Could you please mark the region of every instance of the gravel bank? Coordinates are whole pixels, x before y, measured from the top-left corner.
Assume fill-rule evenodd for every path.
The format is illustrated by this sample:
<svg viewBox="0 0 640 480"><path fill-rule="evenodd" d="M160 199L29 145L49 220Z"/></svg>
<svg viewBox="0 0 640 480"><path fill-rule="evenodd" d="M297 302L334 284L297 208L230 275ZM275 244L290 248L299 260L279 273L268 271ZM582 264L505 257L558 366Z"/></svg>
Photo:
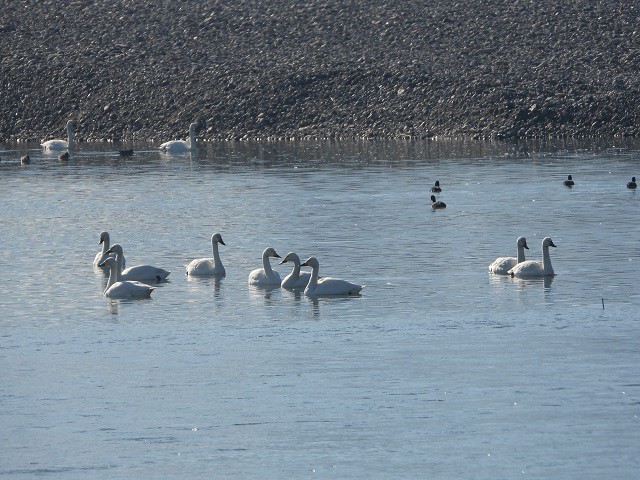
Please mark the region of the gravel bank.
<svg viewBox="0 0 640 480"><path fill-rule="evenodd" d="M200 139L375 137L379 138L454 135L506 137L619 135L640 136L640 7L633 2L604 0L553 1L549 0L345 0L280 0L275 2L244 0L70 0L5 0L0 15L0 139L35 139L64 135L66 119L75 119L79 139L165 139L185 135L190 122L198 121Z"/></svg>

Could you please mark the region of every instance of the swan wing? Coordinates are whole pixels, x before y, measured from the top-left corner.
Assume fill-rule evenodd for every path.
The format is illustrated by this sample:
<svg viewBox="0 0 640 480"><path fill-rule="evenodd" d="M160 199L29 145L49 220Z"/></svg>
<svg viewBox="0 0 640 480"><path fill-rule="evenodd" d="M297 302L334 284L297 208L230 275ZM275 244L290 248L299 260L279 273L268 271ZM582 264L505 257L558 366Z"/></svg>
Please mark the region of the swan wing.
<svg viewBox="0 0 640 480"><path fill-rule="evenodd" d="M134 281L164 281L170 273L169 271L149 265L141 265L127 268L123 271L121 277L123 280Z"/></svg>
<svg viewBox="0 0 640 480"><path fill-rule="evenodd" d="M500 257L490 264L489 268L489 272L495 274L507 275L510 269L517 265L517 259L513 257Z"/></svg>
<svg viewBox="0 0 640 480"><path fill-rule="evenodd" d="M56 140L51 140L43 142L41 145L44 149L51 150L64 150L68 149L68 142L64 140L54 139Z"/></svg>
<svg viewBox="0 0 640 480"><path fill-rule="evenodd" d="M122 281L114 284L105 292L105 296L109 298L117 298L121 299L136 298L149 298L155 288L140 282L130 281Z"/></svg>

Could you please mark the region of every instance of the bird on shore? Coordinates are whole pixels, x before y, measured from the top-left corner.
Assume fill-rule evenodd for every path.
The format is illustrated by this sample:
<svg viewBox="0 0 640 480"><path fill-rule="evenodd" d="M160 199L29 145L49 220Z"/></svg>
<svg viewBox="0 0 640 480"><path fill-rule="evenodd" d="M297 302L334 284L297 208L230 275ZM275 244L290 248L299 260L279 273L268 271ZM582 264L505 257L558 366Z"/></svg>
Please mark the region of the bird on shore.
<svg viewBox="0 0 640 480"><path fill-rule="evenodd" d="M191 122L189 130L189 140L185 141L181 140L175 140L166 142L160 145L159 149L164 151L168 153L176 153L187 152L195 150L195 131L197 124Z"/></svg>
<svg viewBox="0 0 640 480"><path fill-rule="evenodd" d="M119 150L119 155L124 157L131 156L132 156L134 152L132 148L130 149Z"/></svg>
<svg viewBox="0 0 640 480"><path fill-rule="evenodd" d="M573 187L575 183L574 182L572 178L572 175L568 175L568 179L563 182L563 183L565 186L570 188Z"/></svg>
<svg viewBox="0 0 640 480"><path fill-rule="evenodd" d="M636 176L632 177L631 181L626 184L628 185L626 185L628 189L636 189L637 187L636 180Z"/></svg>
<svg viewBox="0 0 640 480"><path fill-rule="evenodd" d="M70 156L69 152L65 152L65 153L58 155L58 159L61 161L68 161L70 157Z"/></svg>
<svg viewBox="0 0 640 480"><path fill-rule="evenodd" d="M30 156L29 155L25 155L21 157L20 161L22 165L29 165L31 162Z"/></svg>
<svg viewBox="0 0 640 480"><path fill-rule="evenodd" d="M433 195L431 195L432 207L433 210L446 208L446 204L445 203L441 201L437 201L435 196Z"/></svg>
<svg viewBox="0 0 640 480"><path fill-rule="evenodd" d="M431 187L430 191L434 193L440 193L442 190L440 186L439 181L436 180L435 183L436 184L432 187Z"/></svg>
<svg viewBox="0 0 640 480"><path fill-rule="evenodd" d="M67 129L67 140L56 139L43 142L41 145L45 150L69 150L73 149L74 143L73 129L74 123L72 120L69 120L66 125Z"/></svg>

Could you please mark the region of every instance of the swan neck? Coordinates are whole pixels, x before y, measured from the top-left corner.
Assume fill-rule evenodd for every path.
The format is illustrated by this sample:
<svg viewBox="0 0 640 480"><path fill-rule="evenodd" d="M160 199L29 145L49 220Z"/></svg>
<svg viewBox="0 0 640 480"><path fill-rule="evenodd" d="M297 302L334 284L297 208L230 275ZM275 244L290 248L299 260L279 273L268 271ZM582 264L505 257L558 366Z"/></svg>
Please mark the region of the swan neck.
<svg viewBox="0 0 640 480"><path fill-rule="evenodd" d="M214 264L214 268L219 268L221 265L221 260L220 260L218 244L217 242L213 242L212 247L213 256Z"/></svg>
<svg viewBox="0 0 640 480"><path fill-rule="evenodd" d="M292 276L297 279L298 278L300 277L300 270L301 268L299 264L298 263L294 263L293 271L292 272Z"/></svg>
<svg viewBox="0 0 640 480"><path fill-rule="evenodd" d="M189 142L189 147L192 148L195 146L195 133L194 129L190 129L189 133L189 137L188 144Z"/></svg>
<svg viewBox="0 0 640 480"><path fill-rule="evenodd" d="M263 267L265 272L267 276L273 275L273 271L270 264L269 257L267 254L263 254Z"/></svg>
<svg viewBox="0 0 640 480"><path fill-rule="evenodd" d="M518 245L517 248L517 263L521 263L521 262L525 261L525 255L524 248L522 245Z"/></svg>
<svg viewBox="0 0 640 480"><path fill-rule="evenodd" d="M117 259L115 263L114 261L110 266L110 270L109 277L105 290L105 292L113 285L118 282L120 282L120 270L118 267L119 265Z"/></svg>
<svg viewBox="0 0 640 480"><path fill-rule="evenodd" d="M67 126L67 136L68 148L69 150L73 149L74 145L74 136L73 129L70 125L68 128Z"/></svg>
<svg viewBox="0 0 640 480"><path fill-rule="evenodd" d="M551 273L554 271L553 270L550 257L549 248L548 246L544 246L543 249L543 269L545 273Z"/></svg>
<svg viewBox="0 0 640 480"><path fill-rule="evenodd" d="M101 252L104 256L107 252L107 251L110 247L110 243L109 239L105 239L102 243L102 252Z"/></svg>
<svg viewBox="0 0 640 480"><path fill-rule="evenodd" d="M306 288L308 291L312 291L316 289L318 281L319 271L319 266L314 266L316 267L312 267L312 271L311 276Z"/></svg>
<svg viewBox="0 0 640 480"><path fill-rule="evenodd" d="M117 276L117 281L120 281L120 276L123 270L123 255L116 253Z"/></svg>

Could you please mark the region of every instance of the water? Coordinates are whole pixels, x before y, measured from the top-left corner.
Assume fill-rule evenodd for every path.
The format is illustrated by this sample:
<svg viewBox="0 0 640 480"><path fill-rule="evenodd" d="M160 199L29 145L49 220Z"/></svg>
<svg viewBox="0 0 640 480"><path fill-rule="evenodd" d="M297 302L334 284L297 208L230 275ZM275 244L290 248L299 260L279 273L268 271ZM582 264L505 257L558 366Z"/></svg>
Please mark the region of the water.
<svg viewBox="0 0 640 480"><path fill-rule="evenodd" d="M122 160L104 145L83 145L68 165L30 145L7 145L0 153L0 312L0 476L11 478L301 478L635 478L640 467L638 456L640 400L638 310L640 302L638 193L624 188L632 175L639 176L640 145L630 142L509 145L438 141L202 145L196 156L165 157L146 145L136 145L136 156ZM246 283L249 271L260 266L261 251L268 246L320 259L321 273L365 284L362 297L311 299L287 291L250 288ZM102 229L124 246L128 264L150 263L171 270L170 282L160 285L148 301L107 301L100 295L107 279L91 267ZM550 235L558 247L550 252L557 276L550 281L491 277L486 266L497 256L515 255L515 238L527 236L530 259L541 258L541 239ZM217 230L225 240L220 252L228 274L222 281L189 279L183 274L186 262L210 254L209 236ZM431 212L428 189L437 178L443 186L444 211ZM28 150L34 163L24 168L17 159ZM577 181L572 191L561 186L568 173Z"/></svg>

